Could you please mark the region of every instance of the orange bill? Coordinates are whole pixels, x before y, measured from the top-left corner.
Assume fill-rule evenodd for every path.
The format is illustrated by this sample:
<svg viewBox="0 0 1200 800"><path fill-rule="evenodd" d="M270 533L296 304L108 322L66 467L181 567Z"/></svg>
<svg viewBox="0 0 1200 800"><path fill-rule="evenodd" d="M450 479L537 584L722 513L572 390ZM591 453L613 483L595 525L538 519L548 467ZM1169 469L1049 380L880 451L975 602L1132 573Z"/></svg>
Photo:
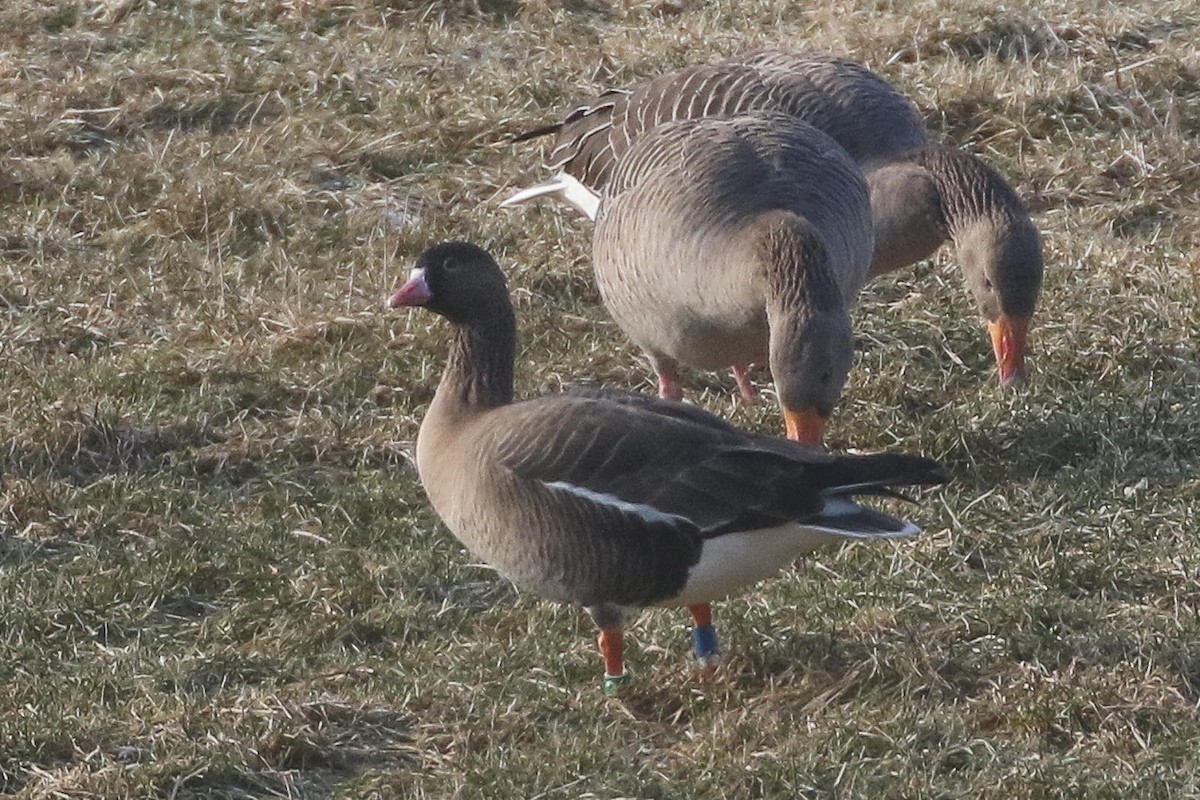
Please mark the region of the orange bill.
<svg viewBox="0 0 1200 800"><path fill-rule="evenodd" d="M795 412L785 409L784 416L787 438L799 442L816 447L822 446L827 419L819 414L815 409L809 408Z"/></svg>
<svg viewBox="0 0 1200 800"><path fill-rule="evenodd" d="M987 323L990 334L1000 382L1003 387L1020 383L1025 375L1025 360L1029 322L1028 318L1002 316L995 321Z"/></svg>

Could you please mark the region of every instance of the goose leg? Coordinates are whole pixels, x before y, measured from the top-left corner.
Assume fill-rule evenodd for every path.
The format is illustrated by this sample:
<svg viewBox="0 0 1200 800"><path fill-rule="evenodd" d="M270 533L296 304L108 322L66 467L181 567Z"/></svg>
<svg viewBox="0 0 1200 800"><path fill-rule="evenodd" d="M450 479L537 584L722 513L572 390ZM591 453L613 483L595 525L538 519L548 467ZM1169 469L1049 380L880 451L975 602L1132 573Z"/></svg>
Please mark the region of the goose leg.
<svg viewBox="0 0 1200 800"><path fill-rule="evenodd" d="M659 398L678 401L682 399L683 393L676 365L673 359L651 355L650 360L659 380Z"/></svg>
<svg viewBox="0 0 1200 800"><path fill-rule="evenodd" d="M712 623L712 613L710 604L701 604L688 606L688 610L693 618L694 626L692 633L693 651L699 665L705 672L710 673L720 665L720 659L717 634Z"/></svg>
<svg viewBox="0 0 1200 800"><path fill-rule="evenodd" d="M618 609L608 606L600 606L587 609L601 630L596 641L603 659L605 668L603 683L603 690L606 695L615 695L623 684L629 680L624 668L623 653L623 635L622 614Z"/></svg>
<svg viewBox="0 0 1200 800"><path fill-rule="evenodd" d="M732 371L742 397L747 404L753 405L757 405L759 401L759 396L757 391L747 374L745 365L733 364Z"/></svg>

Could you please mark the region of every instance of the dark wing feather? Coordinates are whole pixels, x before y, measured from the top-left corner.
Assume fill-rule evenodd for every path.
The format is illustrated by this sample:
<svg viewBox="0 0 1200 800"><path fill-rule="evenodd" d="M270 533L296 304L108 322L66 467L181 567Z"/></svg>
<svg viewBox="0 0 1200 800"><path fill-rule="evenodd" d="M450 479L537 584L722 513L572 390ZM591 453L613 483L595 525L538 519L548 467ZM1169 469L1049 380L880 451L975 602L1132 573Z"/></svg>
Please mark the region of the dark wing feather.
<svg viewBox="0 0 1200 800"><path fill-rule="evenodd" d="M812 478L816 487L828 495L859 495L896 496L886 487L897 486L937 485L946 482L946 477L937 464L931 459L904 454L881 453L864 455L845 455L832 460L813 474Z"/></svg>
<svg viewBox="0 0 1200 800"><path fill-rule="evenodd" d="M512 143L518 143L548 135L560 133L563 127L563 123L556 123L537 128L514 135L511 139Z"/></svg>
<svg viewBox="0 0 1200 800"><path fill-rule="evenodd" d="M725 533L772 527L788 522L800 522L816 518L825 502L808 480L809 462L795 454L786 455L755 447L748 441L746 446L723 449L700 462L681 469L670 483L662 485L654 494L652 501L661 508L680 506L701 510L696 516L703 536L707 538Z"/></svg>
<svg viewBox="0 0 1200 800"><path fill-rule="evenodd" d="M827 498L857 494L891 496L889 486L941 483L944 479L934 462L920 457L895 454L833 457L790 441L742 432L701 410L644 396L590 392L543 397L508 407L519 417L502 426L509 434L495 439L495 459L519 478L544 483L559 483L688 520L704 537L818 518Z"/></svg>
<svg viewBox="0 0 1200 800"><path fill-rule="evenodd" d="M609 396L593 391L590 396L568 395L531 400L509 407L518 417L501 426L509 434L496 438L495 459L519 478L544 483L559 483L689 520L705 536L814 517L823 505L817 486L808 478L807 469L827 463L831 458L794 443L740 432L705 412L678 404L623 394Z"/></svg>
<svg viewBox="0 0 1200 800"><path fill-rule="evenodd" d="M676 517L648 518L635 509L599 502L552 484L525 484L536 500L529 507L536 509L529 527L553 532L538 543L536 557L525 562L535 566L531 575L513 578L515 582L553 599L590 607L603 605L646 606L677 595L686 583L690 570L700 559L702 540L692 522Z"/></svg>
<svg viewBox="0 0 1200 800"><path fill-rule="evenodd" d="M741 436L734 428L720 424L705 424L689 419L689 412L664 402L661 414L623 394L614 398L566 394L533 399L504 408L504 423L495 427L494 456L499 463L521 477L544 482L565 482L591 492L611 494L629 503L646 502L647 492L619 493L615 489L641 482L662 482L682 464L694 463L723 442Z"/></svg>

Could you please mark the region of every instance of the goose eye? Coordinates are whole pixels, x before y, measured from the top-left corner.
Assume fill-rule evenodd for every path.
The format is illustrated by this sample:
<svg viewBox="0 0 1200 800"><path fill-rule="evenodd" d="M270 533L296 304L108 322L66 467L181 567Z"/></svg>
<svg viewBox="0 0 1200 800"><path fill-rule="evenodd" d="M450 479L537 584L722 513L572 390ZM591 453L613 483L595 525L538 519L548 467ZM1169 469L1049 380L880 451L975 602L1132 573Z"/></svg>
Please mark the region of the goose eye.
<svg viewBox="0 0 1200 800"><path fill-rule="evenodd" d="M989 278L984 278L984 288L990 291L994 288L993 281Z"/></svg>

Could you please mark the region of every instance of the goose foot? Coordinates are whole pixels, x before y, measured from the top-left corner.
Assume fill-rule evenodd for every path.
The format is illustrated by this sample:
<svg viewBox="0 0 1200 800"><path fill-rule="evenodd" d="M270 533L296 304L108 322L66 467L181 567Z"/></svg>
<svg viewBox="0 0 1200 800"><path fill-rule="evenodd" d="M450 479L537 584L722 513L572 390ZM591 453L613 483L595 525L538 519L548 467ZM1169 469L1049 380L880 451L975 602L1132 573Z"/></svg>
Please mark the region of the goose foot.
<svg viewBox="0 0 1200 800"><path fill-rule="evenodd" d="M679 377L677 373L674 369L661 369L658 374L659 380L659 398L677 401L683 400L683 392Z"/></svg>
<svg viewBox="0 0 1200 800"><path fill-rule="evenodd" d="M684 397L676 362L669 357L653 354L648 354L648 359L658 378L659 384L659 398L664 399L679 401Z"/></svg>
<svg viewBox="0 0 1200 800"><path fill-rule="evenodd" d="M677 401L683 400L683 392L681 387L677 380L660 375L659 382L659 398Z"/></svg>

